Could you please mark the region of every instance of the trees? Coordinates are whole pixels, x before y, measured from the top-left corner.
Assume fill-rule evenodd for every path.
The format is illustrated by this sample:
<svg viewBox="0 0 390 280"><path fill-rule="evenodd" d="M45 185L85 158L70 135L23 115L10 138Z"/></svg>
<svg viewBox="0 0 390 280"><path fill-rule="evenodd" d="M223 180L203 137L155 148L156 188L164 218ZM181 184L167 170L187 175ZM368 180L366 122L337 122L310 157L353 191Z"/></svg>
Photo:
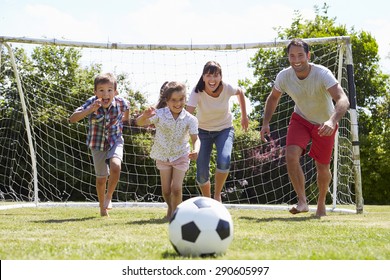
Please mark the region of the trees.
<svg viewBox="0 0 390 280"><path fill-rule="evenodd" d="M303 20L298 10L290 27L285 29L278 27L278 39L287 40L295 37L308 38L335 36L351 36L355 80L359 118L359 132L361 156L363 191L364 203L383 204L390 204L388 182L390 178L390 140L389 136L390 118L390 110L389 91L390 83L389 76L382 73L379 67L378 45L373 37L365 31L356 32L353 28L349 33L344 25L337 26L334 18L330 18L327 14L328 7L325 3L322 8L315 7L316 16L314 20ZM255 82L242 81L250 100L255 104L254 117L259 118L264 107L265 100L271 89L272 83L271 77L275 77L277 73L272 73L273 64L289 64L280 59L284 55L277 51L265 52L261 49L251 60L250 65L254 70Z"/></svg>

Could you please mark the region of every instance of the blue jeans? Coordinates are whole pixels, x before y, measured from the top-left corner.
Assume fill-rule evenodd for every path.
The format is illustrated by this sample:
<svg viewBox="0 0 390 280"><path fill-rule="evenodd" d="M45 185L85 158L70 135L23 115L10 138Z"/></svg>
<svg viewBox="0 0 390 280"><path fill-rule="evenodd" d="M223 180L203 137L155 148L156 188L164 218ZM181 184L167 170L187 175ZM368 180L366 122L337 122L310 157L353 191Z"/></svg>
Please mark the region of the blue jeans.
<svg viewBox="0 0 390 280"><path fill-rule="evenodd" d="M216 161L217 165L215 170L222 173L228 173L230 168L231 156L233 146L234 138L234 129L235 128L231 127L220 131L207 131L199 128L199 137L201 145L197 161L197 183L201 186L208 182L210 177L210 160L213 147L214 143L216 145L217 155Z"/></svg>

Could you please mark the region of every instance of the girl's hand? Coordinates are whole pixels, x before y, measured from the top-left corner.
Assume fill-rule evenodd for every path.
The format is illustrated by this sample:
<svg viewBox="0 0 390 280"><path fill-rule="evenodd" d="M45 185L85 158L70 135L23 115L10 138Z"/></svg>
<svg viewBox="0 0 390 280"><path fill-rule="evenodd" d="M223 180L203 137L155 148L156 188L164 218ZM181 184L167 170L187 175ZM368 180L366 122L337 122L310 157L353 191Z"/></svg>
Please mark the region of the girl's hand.
<svg viewBox="0 0 390 280"><path fill-rule="evenodd" d="M156 113L155 108L151 107L150 107L144 111L143 114L146 118L149 118L155 115Z"/></svg>
<svg viewBox="0 0 390 280"><path fill-rule="evenodd" d="M188 156L190 160L195 160L193 161L197 160L198 156L198 152L192 151L191 151Z"/></svg>

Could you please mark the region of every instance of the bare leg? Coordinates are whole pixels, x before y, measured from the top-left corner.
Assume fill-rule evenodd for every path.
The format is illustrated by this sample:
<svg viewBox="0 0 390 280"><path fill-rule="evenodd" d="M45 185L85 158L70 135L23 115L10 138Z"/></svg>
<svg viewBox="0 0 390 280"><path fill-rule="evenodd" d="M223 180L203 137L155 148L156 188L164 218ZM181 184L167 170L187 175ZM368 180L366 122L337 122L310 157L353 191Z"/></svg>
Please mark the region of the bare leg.
<svg viewBox="0 0 390 280"><path fill-rule="evenodd" d="M210 181L209 181L204 184L200 186L201 191L202 195L203 196L207 197L211 197L211 186Z"/></svg>
<svg viewBox="0 0 390 280"><path fill-rule="evenodd" d="M286 149L286 157L288 173L290 180L297 195L298 199L296 210L299 212L307 212L308 210L307 200L305 192L305 179L303 171L299 161L300 157L302 153L302 149L298 146L288 146Z"/></svg>
<svg viewBox="0 0 390 280"><path fill-rule="evenodd" d="M117 158L111 158L110 161L110 175L108 181L107 194L106 192L105 199L105 207L108 209L109 202L111 202L113 194L115 190L120 177L121 167L121 160Z"/></svg>
<svg viewBox="0 0 390 280"><path fill-rule="evenodd" d="M326 207L325 205L326 197L332 177L329 164L323 164L316 162L317 174L317 183L319 190L319 195L318 199L317 206L316 216L320 217L322 216L326 216Z"/></svg>
<svg viewBox="0 0 390 280"><path fill-rule="evenodd" d="M220 202L222 202L221 195L222 190L227 178L229 174L228 172L223 173L216 171L215 176L215 186L214 195L214 199Z"/></svg>
<svg viewBox="0 0 390 280"><path fill-rule="evenodd" d="M173 171L171 187L171 214L170 212L169 218L170 218L172 214L176 209L178 205L182 202L182 188L183 182L186 172L181 170L175 169L174 167Z"/></svg>
<svg viewBox="0 0 390 280"><path fill-rule="evenodd" d="M96 180L96 187L99 204L100 211L100 215L103 216L108 216L108 213L106 208L105 210L104 203L105 195L107 178L105 177L97 177Z"/></svg>
<svg viewBox="0 0 390 280"><path fill-rule="evenodd" d="M162 189L162 193L164 200L167 204L168 209L167 210L166 218L168 218L169 219L172 213L171 188L173 168L168 169L160 170L161 185Z"/></svg>

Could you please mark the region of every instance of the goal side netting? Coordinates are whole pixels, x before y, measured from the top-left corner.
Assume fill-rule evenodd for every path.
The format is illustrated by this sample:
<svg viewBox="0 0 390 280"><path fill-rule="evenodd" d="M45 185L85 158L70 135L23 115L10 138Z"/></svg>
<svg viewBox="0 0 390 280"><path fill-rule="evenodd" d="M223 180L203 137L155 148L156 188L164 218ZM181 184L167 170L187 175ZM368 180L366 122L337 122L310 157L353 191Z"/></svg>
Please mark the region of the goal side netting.
<svg viewBox="0 0 390 280"><path fill-rule="evenodd" d="M248 206L285 206L296 202L296 195L288 178L284 153L286 132L293 105L292 101L285 93L271 122L272 134L270 143L261 143L259 133L264 103L277 73L288 65L285 50L288 41L265 42L250 44L212 45L152 45L108 44L25 38L0 37L1 50L0 71L0 202L31 202L37 205L44 203L95 203L97 199L92 156L86 145L87 119L72 125L68 121L69 116L93 94L93 78L100 72L112 72L117 76L119 94L130 101L132 122L124 127L124 157L120 179L112 202L128 205L135 203L163 203L159 174L154 162L149 156L155 129L135 127L134 120L144 108L157 102L160 88L163 82L175 80L186 83L188 94L198 81L205 63L210 60L218 61L222 67L224 81L240 86L245 89L251 129L245 133L240 126L240 111L236 102L231 104L236 132L230 172L223 191L222 199L225 204ZM352 107L340 122L332 162L332 179L326 203L334 210L342 205L359 213L362 209L362 202L355 94L351 48L348 37L306 39L312 47L312 62L327 66L335 75L351 100ZM315 162L306 154L301 159L306 181L306 190L310 204L316 205L317 194ZM192 161L183 183L183 200L201 194L195 179L196 165ZM215 163L212 159L210 166L212 175L215 168Z"/></svg>

